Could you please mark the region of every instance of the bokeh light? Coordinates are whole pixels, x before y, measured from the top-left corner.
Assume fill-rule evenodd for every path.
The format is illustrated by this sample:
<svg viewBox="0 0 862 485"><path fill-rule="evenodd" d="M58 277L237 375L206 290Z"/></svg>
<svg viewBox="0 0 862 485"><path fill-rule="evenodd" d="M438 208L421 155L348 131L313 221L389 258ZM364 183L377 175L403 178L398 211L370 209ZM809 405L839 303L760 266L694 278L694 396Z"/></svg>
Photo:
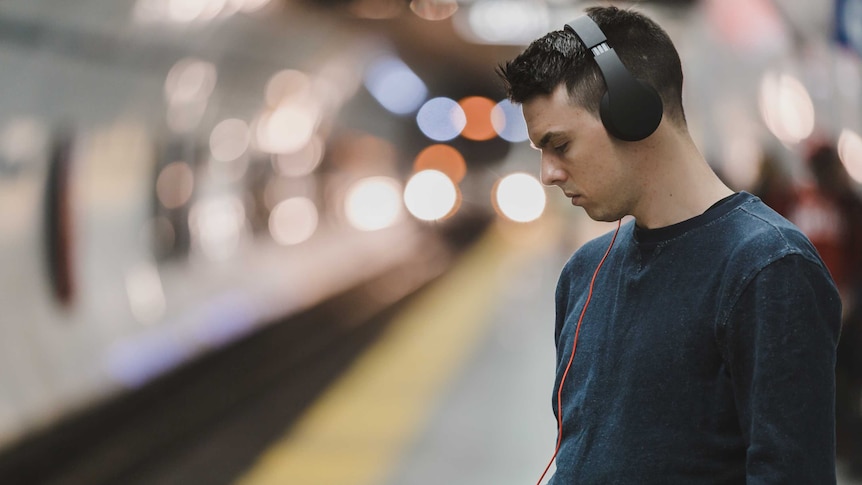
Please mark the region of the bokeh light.
<svg viewBox="0 0 862 485"><path fill-rule="evenodd" d="M760 87L760 108L762 116L768 128L777 138L786 143L797 143L811 135L814 127L815 119L814 107L810 95L802 83L792 76L785 74L766 73Z"/></svg>
<svg viewBox="0 0 862 485"><path fill-rule="evenodd" d="M536 2L532 0L476 0L470 4L468 15L460 17L456 16L454 25L458 34L471 42L506 45L526 45L549 30L550 26L550 16L549 7L543 2Z"/></svg>
<svg viewBox="0 0 862 485"><path fill-rule="evenodd" d="M314 75L311 88L311 94L321 105L329 110L338 109L355 95L362 83L364 62L356 56L343 51L340 55L325 59Z"/></svg>
<svg viewBox="0 0 862 485"><path fill-rule="evenodd" d="M492 123L491 114L495 106L495 102L486 97L478 96L471 96L461 99L458 103L465 115L465 124L461 132L462 136L468 139L478 141L488 140L495 137L497 133Z"/></svg>
<svg viewBox="0 0 862 485"><path fill-rule="evenodd" d="M226 119L216 125L211 133L209 142L212 156L215 160L223 162L231 161L237 159L245 153L249 144L249 130L246 122L239 119Z"/></svg>
<svg viewBox="0 0 862 485"><path fill-rule="evenodd" d="M494 106L491 112L491 122L494 129L501 138L512 143L525 142L528 138L527 127L523 115L521 106L513 104L508 100L502 100Z"/></svg>
<svg viewBox="0 0 862 485"><path fill-rule="evenodd" d="M546 204L546 193L541 183L534 177L528 174L518 172L506 176L496 183L493 193L494 204L499 213L510 220L523 223L536 220L543 214Z"/></svg>
<svg viewBox="0 0 862 485"><path fill-rule="evenodd" d="M375 99L386 109L394 114L403 115L417 110L427 97L427 88L421 79L405 64L398 58L387 56L376 60L369 66L365 76L365 86Z"/></svg>
<svg viewBox="0 0 862 485"><path fill-rule="evenodd" d="M164 316L166 309L166 300L161 279L156 265L150 262L141 262L126 271L125 275L126 289L132 314L138 322L145 324L154 324Z"/></svg>
<svg viewBox="0 0 862 485"><path fill-rule="evenodd" d="M268 5L273 0L232 0L232 2L238 4L240 10L247 13L254 12L262 9Z"/></svg>
<svg viewBox="0 0 862 485"><path fill-rule="evenodd" d="M399 183L390 177L376 176L359 180L349 187L345 200L345 214L350 225L360 230L369 231L384 229L395 224L402 215L402 189Z"/></svg>
<svg viewBox="0 0 862 485"><path fill-rule="evenodd" d="M438 141L447 141L455 138L461 133L466 124L466 117L464 111L456 101L450 98L444 97L438 97L429 100L422 105L416 117L418 126L424 135L433 140Z"/></svg>
<svg viewBox="0 0 862 485"><path fill-rule="evenodd" d="M278 243L284 245L296 245L309 239L317 229L319 218L317 209L313 201L305 197L292 197L277 204L269 215L269 230L274 240Z"/></svg>
<svg viewBox="0 0 862 485"><path fill-rule="evenodd" d="M850 177L858 183L862 183L862 137L857 133L848 129L843 129L838 140L838 148L839 156Z"/></svg>
<svg viewBox="0 0 862 485"><path fill-rule="evenodd" d="M404 202L409 212L415 217L421 220L430 221L443 219L452 214L456 208L459 198L458 189L451 179L441 172L436 170L424 170L413 175L405 186L404 195Z"/></svg>
<svg viewBox="0 0 862 485"><path fill-rule="evenodd" d="M443 144L435 144L425 148L417 155L413 166L414 172L419 172L425 170L437 170L447 175L456 184L461 182L466 174L467 168L465 160L463 156L458 150L451 146Z"/></svg>
<svg viewBox="0 0 862 485"><path fill-rule="evenodd" d="M204 255L212 260L226 260L235 254L239 247L246 221L246 217L244 205L238 197L230 196L225 196L199 201L189 212L189 226L193 235Z"/></svg>
<svg viewBox="0 0 862 485"><path fill-rule="evenodd" d="M458 4L456 0L412 0L410 3L411 10L418 16L426 20L435 21L443 20L452 16L458 9Z"/></svg>
<svg viewBox="0 0 862 485"><path fill-rule="evenodd" d="M217 71L214 65L208 62L192 58L186 58L179 61L172 67L167 76L164 87L165 96L170 104L177 104L190 103L208 98L214 89L217 81Z"/></svg>
<svg viewBox="0 0 862 485"><path fill-rule="evenodd" d="M264 113L258 121L256 132L257 145L262 151L270 153L294 153L302 149L311 141L320 118L320 113L317 105L306 99L283 103L273 111Z"/></svg>
<svg viewBox="0 0 862 485"><path fill-rule="evenodd" d="M273 162L278 173L286 176L295 177L301 177L311 174L317 167L321 163L325 149L322 139L318 136L312 136L308 143L301 149L293 153L281 153L273 155Z"/></svg>
<svg viewBox="0 0 862 485"><path fill-rule="evenodd" d="M194 186L194 175L190 166L186 162L178 161L167 164L161 171L157 177L156 186L156 193L159 201L166 209L174 209L180 207L188 202L193 192Z"/></svg>
<svg viewBox="0 0 862 485"><path fill-rule="evenodd" d="M212 20L227 18L242 10L246 12L261 8L272 0L136 0L132 16L134 23L149 23L153 22L181 24L185 25L192 24L199 24L204 25Z"/></svg>
<svg viewBox="0 0 862 485"><path fill-rule="evenodd" d="M265 98L268 105L272 107L276 108L284 101L292 98L306 96L311 92L311 81L309 76L305 73L301 71L292 69L287 69L278 72L270 78L265 88Z"/></svg>

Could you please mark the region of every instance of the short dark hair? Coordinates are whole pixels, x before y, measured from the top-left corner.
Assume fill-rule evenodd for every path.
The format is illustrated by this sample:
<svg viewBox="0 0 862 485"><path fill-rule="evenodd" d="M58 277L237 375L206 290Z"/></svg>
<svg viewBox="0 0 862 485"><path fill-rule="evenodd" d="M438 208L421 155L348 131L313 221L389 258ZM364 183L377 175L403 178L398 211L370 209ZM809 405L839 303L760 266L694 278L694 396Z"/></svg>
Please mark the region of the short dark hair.
<svg viewBox="0 0 862 485"><path fill-rule="evenodd" d="M498 73L503 80L510 100L516 103L523 103L538 95L547 95L564 82L571 99L598 117L600 100L605 90L605 84L597 65L573 32L565 30L553 31L534 41L516 58L498 67ZM609 46L613 48L633 76L655 88L663 101L665 115L684 124L685 118L682 102L683 75L679 56L669 36L657 23L640 13L615 7L594 7L586 9L586 14L595 21L606 35Z"/></svg>

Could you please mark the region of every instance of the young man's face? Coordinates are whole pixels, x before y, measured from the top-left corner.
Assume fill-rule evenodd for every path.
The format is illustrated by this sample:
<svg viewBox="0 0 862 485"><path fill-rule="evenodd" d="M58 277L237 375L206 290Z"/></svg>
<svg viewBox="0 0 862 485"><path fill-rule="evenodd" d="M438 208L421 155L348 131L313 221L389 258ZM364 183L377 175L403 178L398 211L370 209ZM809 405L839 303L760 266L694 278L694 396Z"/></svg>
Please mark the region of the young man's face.
<svg viewBox="0 0 862 485"><path fill-rule="evenodd" d="M630 166L632 161L623 158L626 151L625 142L616 141L608 134L600 120L581 107L571 102L565 87L561 85L549 95L535 97L523 104L523 112L532 144L541 151L541 179L544 184L558 186L572 201L573 205L581 206L592 219L600 221L615 221L630 213L635 199L636 187L631 183L634 176Z"/></svg>

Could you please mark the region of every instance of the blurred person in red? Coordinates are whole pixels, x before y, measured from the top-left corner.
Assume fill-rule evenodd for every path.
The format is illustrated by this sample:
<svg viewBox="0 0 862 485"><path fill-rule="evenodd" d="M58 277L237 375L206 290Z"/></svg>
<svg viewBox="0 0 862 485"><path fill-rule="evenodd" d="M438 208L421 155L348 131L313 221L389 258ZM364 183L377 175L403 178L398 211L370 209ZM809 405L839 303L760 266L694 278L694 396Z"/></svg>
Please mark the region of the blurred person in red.
<svg viewBox="0 0 862 485"><path fill-rule="evenodd" d="M862 273L862 210L862 201L838 154L835 144L818 142L806 156L807 168L813 177L813 183L801 185L797 190L797 199L788 213L789 217L809 238L815 246L832 274L843 299L845 317L853 312L854 302Z"/></svg>
<svg viewBox="0 0 862 485"><path fill-rule="evenodd" d="M835 143L820 141L812 144L806 158L806 167L812 176L812 183L802 185L797 189L798 197L788 216L812 241L831 273L841 295L843 306L842 333L838 348L836 372L837 400L837 425L838 453L849 461L855 475L862 476L862 394L862 304L862 202L854 182L849 176L839 156Z"/></svg>

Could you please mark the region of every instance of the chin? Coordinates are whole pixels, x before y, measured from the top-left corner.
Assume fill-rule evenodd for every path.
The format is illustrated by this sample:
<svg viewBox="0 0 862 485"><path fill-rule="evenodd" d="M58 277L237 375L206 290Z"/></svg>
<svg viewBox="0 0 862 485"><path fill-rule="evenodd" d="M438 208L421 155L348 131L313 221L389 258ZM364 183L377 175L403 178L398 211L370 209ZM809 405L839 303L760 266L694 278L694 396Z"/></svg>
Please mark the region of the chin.
<svg viewBox="0 0 862 485"><path fill-rule="evenodd" d="M603 212L589 211L585 210L588 216L593 220L597 222L608 222L608 223L620 221L624 216L625 218L625 214Z"/></svg>
<svg viewBox="0 0 862 485"><path fill-rule="evenodd" d="M590 218L595 221L600 222L614 222L620 219L622 217L618 217L614 214L609 213L595 210L596 209L588 209L584 208L585 211Z"/></svg>

